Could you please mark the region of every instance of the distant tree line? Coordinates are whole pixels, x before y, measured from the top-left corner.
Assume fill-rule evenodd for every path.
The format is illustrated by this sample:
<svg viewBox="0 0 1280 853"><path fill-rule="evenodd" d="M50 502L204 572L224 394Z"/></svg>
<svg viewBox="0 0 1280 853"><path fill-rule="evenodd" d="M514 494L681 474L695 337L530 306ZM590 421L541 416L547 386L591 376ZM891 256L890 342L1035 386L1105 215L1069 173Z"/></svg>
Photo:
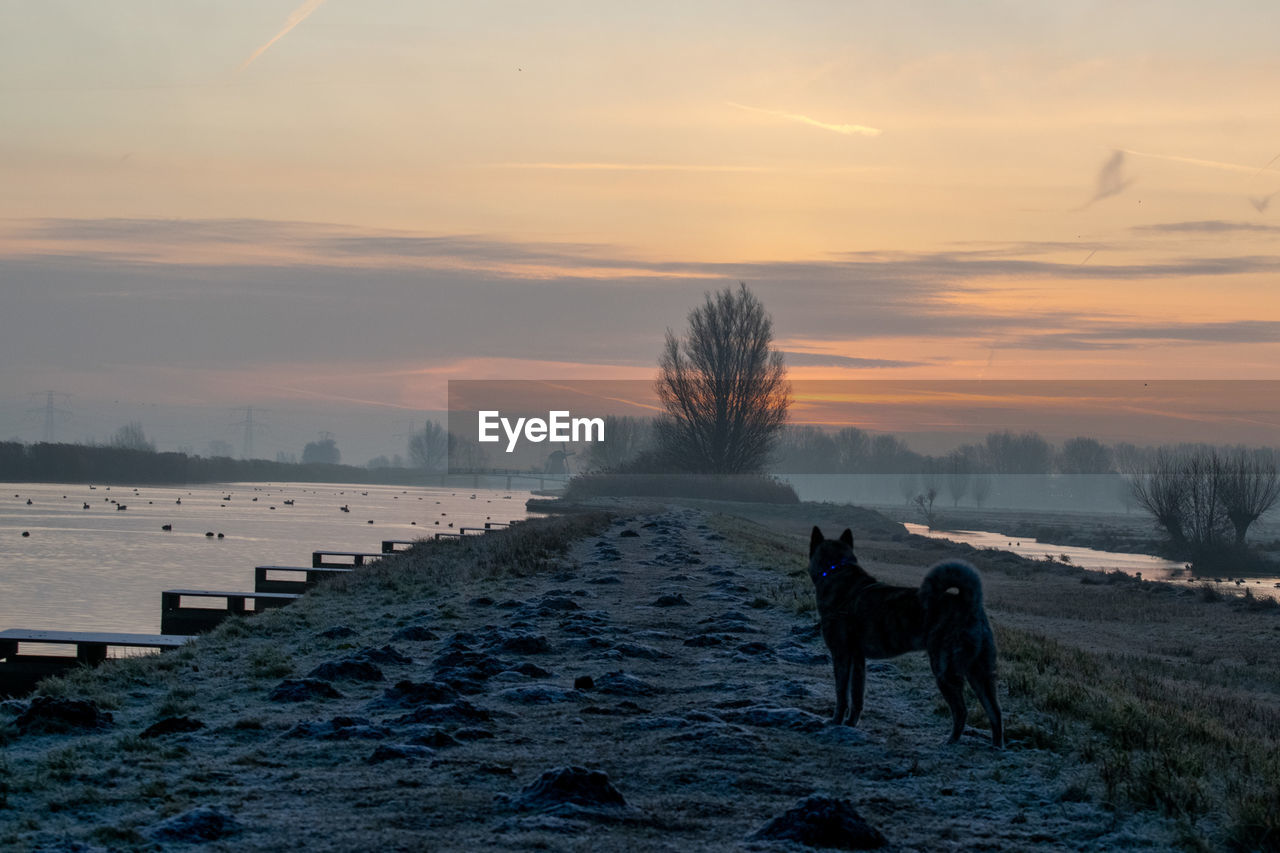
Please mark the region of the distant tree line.
<svg viewBox="0 0 1280 853"><path fill-rule="evenodd" d="M53 443L27 443L9 441L0 443L0 480L15 482L86 482L132 484L170 484L216 482L336 482L409 485L430 481L423 469L385 467L371 468L320 462L292 463L259 459L241 460L228 457L202 457L180 452L163 452L126 446Z"/></svg>

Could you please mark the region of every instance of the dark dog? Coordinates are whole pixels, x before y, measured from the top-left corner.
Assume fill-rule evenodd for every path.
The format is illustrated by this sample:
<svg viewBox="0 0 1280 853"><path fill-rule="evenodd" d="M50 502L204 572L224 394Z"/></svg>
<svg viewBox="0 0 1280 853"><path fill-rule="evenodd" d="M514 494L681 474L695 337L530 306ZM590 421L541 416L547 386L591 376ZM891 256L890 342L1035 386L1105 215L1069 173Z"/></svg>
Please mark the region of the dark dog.
<svg viewBox="0 0 1280 853"><path fill-rule="evenodd" d="M837 704L831 723L855 726L862 712L867 658L890 658L912 651L927 650L936 682L952 713L951 743L960 740L967 714L962 685L967 679L991 722L993 747L1003 747L1002 717L995 690L996 650L993 634L983 607L981 581L974 567L960 561L946 561L931 568L918 589L880 584L860 566L853 551L853 535L847 528L837 540L826 539L816 525L811 534L809 572L815 588L823 638L833 658Z"/></svg>

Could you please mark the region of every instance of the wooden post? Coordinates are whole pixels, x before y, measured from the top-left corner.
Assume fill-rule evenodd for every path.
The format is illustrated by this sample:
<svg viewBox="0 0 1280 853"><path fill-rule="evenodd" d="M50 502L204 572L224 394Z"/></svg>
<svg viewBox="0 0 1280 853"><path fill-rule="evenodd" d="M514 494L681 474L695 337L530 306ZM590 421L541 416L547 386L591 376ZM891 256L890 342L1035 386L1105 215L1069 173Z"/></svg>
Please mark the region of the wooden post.
<svg viewBox="0 0 1280 853"><path fill-rule="evenodd" d="M80 643L76 645L77 653L77 660L83 663L91 666L99 664L107 659L107 645L103 643Z"/></svg>

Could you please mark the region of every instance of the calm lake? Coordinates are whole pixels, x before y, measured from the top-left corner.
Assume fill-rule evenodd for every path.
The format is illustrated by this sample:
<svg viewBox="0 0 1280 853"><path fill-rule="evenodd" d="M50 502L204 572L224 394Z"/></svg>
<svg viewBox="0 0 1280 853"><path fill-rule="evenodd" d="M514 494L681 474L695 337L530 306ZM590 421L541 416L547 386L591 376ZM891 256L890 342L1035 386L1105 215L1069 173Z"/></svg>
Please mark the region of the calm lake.
<svg viewBox="0 0 1280 853"><path fill-rule="evenodd" d="M464 526L482 527L485 521L506 522L525 518L528 491L301 483L279 484L248 483L170 487L0 483L0 628L159 633L161 591L170 587L252 591L255 565L309 565L314 548L378 551L383 539L413 539Z"/></svg>

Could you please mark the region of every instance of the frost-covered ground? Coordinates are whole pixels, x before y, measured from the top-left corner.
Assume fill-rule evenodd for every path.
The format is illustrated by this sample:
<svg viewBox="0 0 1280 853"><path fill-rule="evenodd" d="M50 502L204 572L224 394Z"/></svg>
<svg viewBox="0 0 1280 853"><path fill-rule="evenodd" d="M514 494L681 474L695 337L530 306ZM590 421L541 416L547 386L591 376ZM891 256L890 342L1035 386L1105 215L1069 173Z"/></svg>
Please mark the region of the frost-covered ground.
<svg viewBox="0 0 1280 853"><path fill-rule="evenodd" d="M513 579L481 579L421 597L409 589L322 591L253 627L222 631L170 656L164 667L126 665L101 688L82 678L57 691L68 699L90 699L113 715L100 729L53 735L11 727L0 772L8 778L0 809L0 846L18 849L205 849L466 850L485 849L666 850L797 849L790 843L749 838L766 823L814 793L845 800L898 851L1168 849L1177 836L1170 822L1150 812L1111 811L1081 792L1087 769L1018 735L1045 722L1007 696L1002 697L1013 740L1005 751L992 750L980 711L959 746L943 745L950 721L921 654L872 665L859 729L824 725L833 703L829 663L810 614L786 605L782 591L803 555L786 566L753 564L701 511L675 508L622 518L573 546L551 571ZM608 785L559 797L526 790L546 771L576 765L608 774ZM168 728L197 728L139 737L159 721L185 718ZM12 702L0 720L12 720L25 706Z"/></svg>

